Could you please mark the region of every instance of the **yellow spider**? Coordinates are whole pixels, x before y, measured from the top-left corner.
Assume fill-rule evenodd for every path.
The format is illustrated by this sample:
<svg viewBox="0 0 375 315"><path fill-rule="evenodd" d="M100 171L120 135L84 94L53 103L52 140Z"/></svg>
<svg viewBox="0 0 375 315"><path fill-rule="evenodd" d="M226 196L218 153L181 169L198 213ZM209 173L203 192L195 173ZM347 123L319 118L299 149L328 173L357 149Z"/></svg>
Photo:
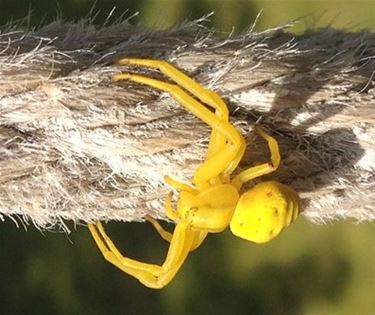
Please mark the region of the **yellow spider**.
<svg viewBox="0 0 375 315"><path fill-rule="evenodd" d="M258 243L268 242L275 237L297 217L300 211L300 200L297 194L292 188L274 181L261 182L240 195L241 186L246 182L277 170L281 160L277 141L256 125L255 131L267 141L271 155L271 161L245 169L232 178L232 174L236 169L244 153L246 146L245 141L240 133L229 121L227 106L217 94L205 88L167 62L159 60L139 59L122 59L117 63L144 66L157 69L176 82L169 83L141 75L124 73L113 75L113 81L128 80L144 84L169 93L172 97L189 111L209 125L212 129L206 160L196 169L192 185L185 184L166 176L165 181L174 188L180 191L176 211L172 206L172 192L168 196L166 202L166 216L177 224L172 235L167 231L154 219L146 218L151 222L163 239L171 243L166 258L162 265L149 264L125 257L119 251L107 235L101 223L90 224L89 228L95 241L106 260L151 288L162 288L171 281L185 260L189 252L199 247L209 233L221 232L229 226L233 234L241 238ZM214 112L206 107L203 103L212 108Z"/></svg>

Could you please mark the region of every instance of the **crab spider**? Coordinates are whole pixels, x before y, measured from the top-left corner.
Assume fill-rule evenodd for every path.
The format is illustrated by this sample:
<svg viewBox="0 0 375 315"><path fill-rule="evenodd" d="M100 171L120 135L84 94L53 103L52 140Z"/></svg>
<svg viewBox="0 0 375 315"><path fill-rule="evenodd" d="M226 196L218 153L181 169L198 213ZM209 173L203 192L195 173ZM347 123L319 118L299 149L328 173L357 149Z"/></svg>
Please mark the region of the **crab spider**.
<svg viewBox="0 0 375 315"><path fill-rule="evenodd" d="M162 238L171 243L164 263L160 265L145 263L123 256L108 236L101 223L89 224L90 231L104 258L126 273L136 278L145 285L151 288L162 288L170 282L178 271L190 252L201 245L208 233L218 233L229 227L233 234L241 238L258 243L268 242L275 237L297 217L300 211L300 200L296 192L290 187L274 181L262 182L241 194L240 190L244 183L263 175L271 173L277 169L281 160L277 141L258 126L255 127L256 133L266 140L271 154L270 161L244 170L232 177L244 153L246 146L245 140L238 130L229 121L228 108L222 99L214 92L206 89L166 61L145 59L124 59L118 60L118 64L135 65L156 68L176 83L170 83L144 76L126 73L113 75L113 81L127 80L150 86L156 89L167 92L188 111L202 120L212 128L206 159L196 170L191 186L166 176L165 182L180 192L176 210L172 205L172 193L168 194L165 207L166 216L176 224L173 234L167 231L153 218L146 218L155 228Z"/></svg>

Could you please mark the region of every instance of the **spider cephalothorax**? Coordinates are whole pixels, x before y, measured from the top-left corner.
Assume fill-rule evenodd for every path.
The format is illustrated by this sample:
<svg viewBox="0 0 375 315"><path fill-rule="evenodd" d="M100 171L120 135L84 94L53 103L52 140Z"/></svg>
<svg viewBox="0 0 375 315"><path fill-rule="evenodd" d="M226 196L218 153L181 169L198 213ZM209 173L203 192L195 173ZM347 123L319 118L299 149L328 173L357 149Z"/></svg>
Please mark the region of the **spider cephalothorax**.
<svg viewBox="0 0 375 315"><path fill-rule="evenodd" d="M209 125L212 129L206 160L197 168L191 186L166 176L165 179L168 184L180 192L176 211L172 206L172 194L168 195L166 202L166 216L176 224L173 234L163 229L155 219L147 218L154 226L161 236L171 243L166 258L162 266L140 262L122 255L107 235L101 223L90 224L89 228L99 248L107 260L125 272L135 277L146 286L153 288L161 288L170 282L185 260L189 252L200 246L207 234L221 232L229 226L235 236L258 243L263 243L271 240L296 219L300 211L300 201L296 192L288 186L274 181L261 182L242 194L240 192L243 184L255 178L275 171L281 162L277 141L256 125L255 131L267 141L271 154L271 161L245 169L232 178L231 176L236 169L245 151L246 144L240 132L230 123L227 106L217 94L205 88L166 61L145 59L121 59L118 64L130 64L155 68L171 78L176 84L169 83L141 75L122 73L113 76L113 80L128 80L144 84L169 93L172 97L189 111ZM206 107L212 107L213 112Z"/></svg>

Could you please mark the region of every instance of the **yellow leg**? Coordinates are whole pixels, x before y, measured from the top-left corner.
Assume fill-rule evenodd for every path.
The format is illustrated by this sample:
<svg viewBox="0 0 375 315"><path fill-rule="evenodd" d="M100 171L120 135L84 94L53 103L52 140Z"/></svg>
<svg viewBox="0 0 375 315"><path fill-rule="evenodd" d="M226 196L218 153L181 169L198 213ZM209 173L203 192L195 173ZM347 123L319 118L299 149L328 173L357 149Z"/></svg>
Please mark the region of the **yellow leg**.
<svg viewBox="0 0 375 315"><path fill-rule="evenodd" d="M159 234L163 239L169 242L171 242L172 238L173 235L169 232L164 229L158 222L158 221L152 218L147 216L146 219L148 221L152 224ZM190 251L192 251L199 247L202 244L206 237L208 233L207 232L199 231L195 231L192 233L194 233L191 246Z"/></svg>
<svg viewBox="0 0 375 315"><path fill-rule="evenodd" d="M151 223L156 230L163 239L169 242L171 242L172 236L172 234L164 229L159 223L158 221L153 218L149 216L145 216L146 220Z"/></svg>
<svg viewBox="0 0 375 315"><path fill-rule="evenodd" d="M126 64L130 64L144 66L158 69L160 71L164 74L169 77L179 85L188 91L200 100L213 108L218 111L218 115L220 119L227 120L228 118L228 110L226 105L221 98L221 97L214 92L206 89L181 71L168 62L161 60L142 59L122 58L117 63L122 65Z"/></svg>
<svg viewBox="0 0 375 315"><path fill-rule="evenodd" d="M176 210L172 208L172 192L170 192L167 196L165 207L166 215L169 219L175 222L178 220L178 214Z"/></svg>
<svg viewBox="0 0 375 315"><path fill-rule="evenodd" d="M255 126L255 131L262 137L267 141L271 155L271 161L273 166L277 169L281 161L281 158L278 145L277 140L270 135L265 132L260 126L256 125Z"/></svg>
<svg viewBox="0 0 375 315"><path fill-rule="evenodd" d="M141 271L147 271L151 272L155 270L155 268L160 266L144 263L138 262L138 260L136 265L133 264L133 260L122 256L120 252L108 236L105 231L103 227L101 221L96 224L89 224L89 229L96 243L103 255L106 259L112 261L110 262L117 261L121 261L121 269L130 274L134 268L137 272Z"/></svg>
<svg viewBox="0 0 375 315"><path fill-rule="evenodd" d="M223 172L229 167L234 168L233 161L234 160L239 162L238 154L243 154L243 149L245 145L244 139L241 135L229 122L221 120L208 109L185 92L178 86L144 76L128 74L118 74L113 76L113 80L129 80L143 84L145 84L164 91L169 92L171 96L189 111L209 125L212 128L221 133L224 137L230 141L230 144L226 145L225 149L219 152L204 162L197 170L194 177L194 181L196 185L202 187L212 178L217 176Z"/></svg>
<svg viewBox="0 0 375 315"><path fill-rule="evenodd" d="M206 237L207 237L208 233L203 231L194 231L195 234L193 239L190 251L192 251L196 249L202 244Z"/></svg>
<svg viewBox="0 0 375 315"><path fill-rule="evenodd" d="M118 61L118 64L129 64L149 67L157 69L188 91L204 103L215 109L215 113L219 119L228 122L229 114L227 106L218 94L205 88L168 62L161 60L140 59L130 58L123 58ZM226 148L226 138L219 132L213 128L211 135L207 153L207 158L209 158ZM225 173L231 174L237 166L233 166ZM242 156L238 158L240 160Z"/></svg>
<svg viewBox="0 0 375 315"><path fill-rule="evenodd" d="M277 141L258 126L255 127L256 132L267 141L268 145L271 155L271 162L261 164L247 169L241 172L232 180L232 184L239 190L244 183L253 179L260 176L268 174L276 170L280 163L281 159L278 145Z"/></svg>
<svg viewBox="0 0 375 315"><path fill-rule="evenodd" d="M177 190L181 190L188 191L194 193L196 192L194 188L193 188L189 185L179 181L167 175L167 176L164 177L165 182L169 185L176 189Z"/></svg>
<svg viewBox="0 0 375 315"><path fill-rule="evenodd" d="M171 281L185 260L191 248L193 242L194 232L185 225L181 224L177 225L171 241L166 259L162 266L151 264L143 263L136 260L125 257L121 254L107 235L101 223L90 224L89 229L94 239L105 259L123 271L136 278L145 285L152 288L159 288L163 287Z"/></svg>
<svg viewBox="0 0 375 315"><path fill-rule="evenodd" d="M146 220L150 222L154 227L162 238L170 243L173 235L162 227L157 220L148 216L146 216ZM194 234L192 243L190 251L192 251L199 247L202 244L208 233L207 232L199 231L194 231Z"/></svg>
<svg viewBox="0 0 375 315"><path fill-rule="evenodd" d="M164 178L165 182L174 188L178 190L182 190L187 191L194 193L195 191L191 186L181 182L174 179L169 176L165 176ZM170 192L167 196L165 208L167 217L171 220L175 221L179 218L177 212L173 209L172 204L172 192Z"/></svg>

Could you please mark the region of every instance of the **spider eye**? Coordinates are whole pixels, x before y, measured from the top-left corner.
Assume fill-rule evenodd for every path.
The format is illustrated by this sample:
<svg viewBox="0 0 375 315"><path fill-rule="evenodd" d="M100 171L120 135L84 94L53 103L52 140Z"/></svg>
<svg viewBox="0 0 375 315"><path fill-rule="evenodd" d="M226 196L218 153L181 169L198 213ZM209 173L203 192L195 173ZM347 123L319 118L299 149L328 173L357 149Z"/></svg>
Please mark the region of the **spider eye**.
<svg viewBox="0 0 375 315"><path fill-rule="evenodd" d="M251 189L243 194L240 198L230 224L230 228L233 234L241 238L258 243L264 243L269 241L276 237L281 232L283 228L287 227L294 219L299 210L299 200L297 194L289 187L276 182L264 182L255 186Z"/></svg>

